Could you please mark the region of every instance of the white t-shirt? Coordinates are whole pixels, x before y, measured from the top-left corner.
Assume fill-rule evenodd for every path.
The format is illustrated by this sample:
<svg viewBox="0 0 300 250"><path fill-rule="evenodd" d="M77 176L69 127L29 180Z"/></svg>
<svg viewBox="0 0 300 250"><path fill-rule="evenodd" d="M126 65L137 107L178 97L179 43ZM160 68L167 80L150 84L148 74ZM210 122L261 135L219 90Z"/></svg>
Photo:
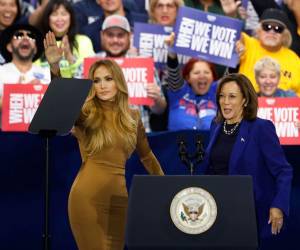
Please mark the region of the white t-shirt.
<svg viewBox="0 0 300 250"><path fill-rule="evenodd" d="M20 83L25 84L29 83L33 80L35 79L39 80L41 84L49 84L51 80L51 76L49 68L43 68L39 66L34 65L33 64L31 69L25 73L21 73L15 65L14 63L5 63L7 64L0 65L0 96L2 96L3 92L3 84L13 84Z"/></svg>

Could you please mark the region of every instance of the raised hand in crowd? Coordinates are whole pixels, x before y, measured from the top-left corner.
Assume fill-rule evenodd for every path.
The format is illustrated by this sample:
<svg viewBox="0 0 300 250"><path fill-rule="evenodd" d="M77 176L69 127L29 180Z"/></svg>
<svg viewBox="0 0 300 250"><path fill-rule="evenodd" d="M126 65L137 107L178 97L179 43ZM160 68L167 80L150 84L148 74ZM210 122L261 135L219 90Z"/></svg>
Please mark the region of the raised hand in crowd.
<svg viewBox="0 0 300 250"><path fill-rule="evenodd" d="M235 47L236 53L238 54L239 58L243 56L245 52L245 46L243 42L243 39L242 38L236 42Z"/></svg>
<svg viewBox="0 0 300 250"><path fill-rule="evenodd" d="M44 11L49 1L50 0L41 0L37 7L29 17L29 23L34 26L39 26L42 20Z"/></svg>
<svg viewBox="0 0 300 250"><path fill-rule="evenodd" d="M300 1L298 0L283 0L283 1L288 7L291 11L295 12L299 12L300 8Z"/></svg>
<svg viewBox="0 0 300 250"><path fill-rule="evenodd" d="M61 60L64 51L62 47L63 43L62 42L60 47L58 47L55 36L53 32L49 31L46 35L43 42L44 42L45 54L47 60L50 66L51 74L58 75L59 75L60 70L59 69L59 61Z"/></svg>
<svg viewBox="0 0 300 250"><path fill-rule="evenodd" d="M241 5L241 1L239 0L238 1L232 0L220 0L221 5L223 10L226 15L232 17L236 17L239 15L240 18L244 20L247 18L247 13L246 9L242 6Z"/></svg>
<svg viewBox="0 0 300 250"><path fill-rule="evenodd" d="M298 0L283 0L283 1L287 6L293 13L297 23L298 29L300 29L300 1Z"/></svg>
<svg viewBox="0 0 300 250"><path fill-rule="evenodd" d="M172 50L173 45L174 47L175 37L175 33L173 32L171 32L169 36L165 38L165 42L164 40L165 43L168 47L169 48L168 55L169 56L172 58L175 58L176 57L176 53Z"/></svg>
<svg viewBox="0 0 300 250"><path fill-rule="evenodd" d="M64 35L62 39L62 47L64 54L65 57L69 63L70 64L74 64L76 60L77 59L75 59L70 46L68 35Z"/></svg>
<svg viewBox="0 0 300 250"><path fill-rule="evenodd" d="M159 114L163 113L166 108L167 104L164 98L162 98L162 95L161 88L158 84L155 78L153 79L155 79L153 83L147 84L146 88L147 94L148 97L153 98L154 102L154 104L151 108L152 112L156 113L154 114Z"/></svg>

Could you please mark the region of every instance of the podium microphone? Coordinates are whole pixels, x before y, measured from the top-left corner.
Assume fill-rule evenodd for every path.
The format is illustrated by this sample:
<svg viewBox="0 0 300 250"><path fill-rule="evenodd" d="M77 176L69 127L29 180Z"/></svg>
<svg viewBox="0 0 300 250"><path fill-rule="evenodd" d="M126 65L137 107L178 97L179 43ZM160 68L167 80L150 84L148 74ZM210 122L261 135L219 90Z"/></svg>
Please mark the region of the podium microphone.
<svg viewBox="0 0 300 250"><path fill-rule="evenodd" d="M202 141L202 136L199 134L197 134L196 137L196 154L195 152L196 163L199 163L203 161L204 157L204 152L205 152Z"/></svg>
<svg viewBox="0 0 300 250"><path fill-rule="evenodd" d="M188 154L186 144L185 138L182 135L177 137L177 143L179 147L179 152L178 152L180 160L185 164L188 164Z"/></svg>

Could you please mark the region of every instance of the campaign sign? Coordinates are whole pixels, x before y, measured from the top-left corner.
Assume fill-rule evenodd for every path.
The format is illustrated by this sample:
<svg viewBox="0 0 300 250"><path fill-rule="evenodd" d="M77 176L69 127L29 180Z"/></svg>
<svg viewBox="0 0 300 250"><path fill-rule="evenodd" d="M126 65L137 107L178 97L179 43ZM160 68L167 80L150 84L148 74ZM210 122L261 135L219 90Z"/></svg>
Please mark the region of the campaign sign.
<svg viewBox="0 0 300 250"><path fill-rule="evenodd" d="M151 24L135 22L134 25L134 47L138 48L140 56L152 57L154 61L156 67L161 69L165 67L167 62L168 48L164 41L170 34L173 30L173 27L164 26L156 24ZM190 58L190 56L178 54L178 60L179 64L185 64Z"/></svg>
<svg viewBox="0 0 300 250"><path fill-rule="evenodd" d="M28 131L28 128L33 117L47 89L48 85L42 84L4 84L3 89L3 95L2 118L2 131Z"/></svg>
<svg viewBox="0 0 300 250"><path fill-rule="evenodd" d="M104 59L112 59L117 62L122 69L124 74L125 80L126 80L129 94L129 103L136 105L146 105L151 106L155 103L152 98L147 97L147 93L146 88L147 84L153 84L154 80L154 63L152 58L106 58ZM100 60L104 58L96 57L90 57L84 59L84 65L83 63L84 71L84 77L88 79L88 72L91 65L96 61Z"/></svg>
<svg viewBox="0 0 300 250"><path fill-rule="evenodd" d="M239 58L238 54L235 51L235 45L237 40L239 40L241 31L243 26L243 22L237 19L205 12L187 7L180 7L177 16L174 31L176 35L174 47L174 50L178 53L189 55L193 57L202 59L210 62L227 66L234 67L238 64Z"/></svg>
<svg viewBox="0 0 300 250"><path fill-rule="evenodd" d="M300 135L299 137L300 128L297 127L296 124L299 120L300 98L296 97L282 98L283 97L273 98L264 98L260 97L259 102L258 117L270 120L275 124L276 132L280 140L280 143L284 145L300 145Z"/></svg>

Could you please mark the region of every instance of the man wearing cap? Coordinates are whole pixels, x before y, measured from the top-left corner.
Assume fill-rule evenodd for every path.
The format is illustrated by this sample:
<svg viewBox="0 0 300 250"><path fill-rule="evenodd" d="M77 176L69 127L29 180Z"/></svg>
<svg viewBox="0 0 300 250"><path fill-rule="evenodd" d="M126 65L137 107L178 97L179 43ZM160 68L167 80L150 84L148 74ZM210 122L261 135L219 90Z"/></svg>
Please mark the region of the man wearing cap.
<svg viewBox="0 0 300 250"><path fill-rule="evenodd" d="M270 8L275 8L283 10L286 14L289 19L291 27L289 29L292 35L293 40L290 48L294 51L300 56L300 5L300 1L298 0L263 0L265 1L257 0L251 0L252 3L254 8L258 15L259 16L261 16L265 9Z"/></svg>
<svg viewBox="0 0 300 250"><path fill-rule="evenodd" d="M278 9L272 9L272 8L264 11L260 19L260 24L256 31L257 35L257 38L251 37L244 33L242 35L239 46L237 46L238 53L240 54L240 63L239 72L247 76L251 81L257 92L258 88L255 80L254 69L254 64L264 56L269 56L275 59L279 62L281 69L281 74L279 88L286 90L294 90L300 97L300 60L296 53L289 49L292 39L288 26L289 21L285 13Z"/></svg>
<svg viewBox="0 0 300 250"><path fill-rule="evenodd" d="M102 25L102 29L100 33L101 38L101 42L102 52L99 53L98 56L106 57L126 57L131 44L130 42L131 36L130 25L126 17L118 15L113 15L106 17Z"/></svg>
<svg viewBox="0 0 300 250"><path fill-rule="evenodd" d="M35 84L39 83L46 84L50 83L50 72L48 68L42 68L33 64L33 61L39 58L43 51L43 43L42 34L33 26L25 24L17 24L9 27L2 32L0 39L0 51L7 63L0 66L0 111L2 108L2 102L3 84L8 83L10 84L21 83L25 84L30 83Z"/></svg>
<svg viewBox="0 0 300 250"><path fill-rule="evenodd" d="M103 50L95 55L101 57L138 57L136 51L132 51L132 47L130 50L131 40L130 25L126 17L118 15L111 15L106 17L102 25L101 38L101 42ZM154 102L154 105L150 107L146 106L137 106L140 110L143 124L147 132L151 132L150 123L149 119L151 114L160 114L164 112L166 108L167 104L164 95L162 91L161 84L157 74L155 74L155 80L154 84L148 84L146 88L148 97L153 98Z"/></svg>
<svg viewBox="0 0 300 250"><path fill-rule="evenodd" d="M104 0L97 0L97 4L99 4L103 11L103 12L96 21L88 25L83 28L83 33L89 37L90 37L93 43L94 50L96 53L102 50L101 45L101 40L100 33L102 25L106 17L110 16L111 15L119 15L127 18L128 22L129 22L131 27L133 27L133 22L132 11L123 4L122 0L116 0L112 1Z"/></svg>

